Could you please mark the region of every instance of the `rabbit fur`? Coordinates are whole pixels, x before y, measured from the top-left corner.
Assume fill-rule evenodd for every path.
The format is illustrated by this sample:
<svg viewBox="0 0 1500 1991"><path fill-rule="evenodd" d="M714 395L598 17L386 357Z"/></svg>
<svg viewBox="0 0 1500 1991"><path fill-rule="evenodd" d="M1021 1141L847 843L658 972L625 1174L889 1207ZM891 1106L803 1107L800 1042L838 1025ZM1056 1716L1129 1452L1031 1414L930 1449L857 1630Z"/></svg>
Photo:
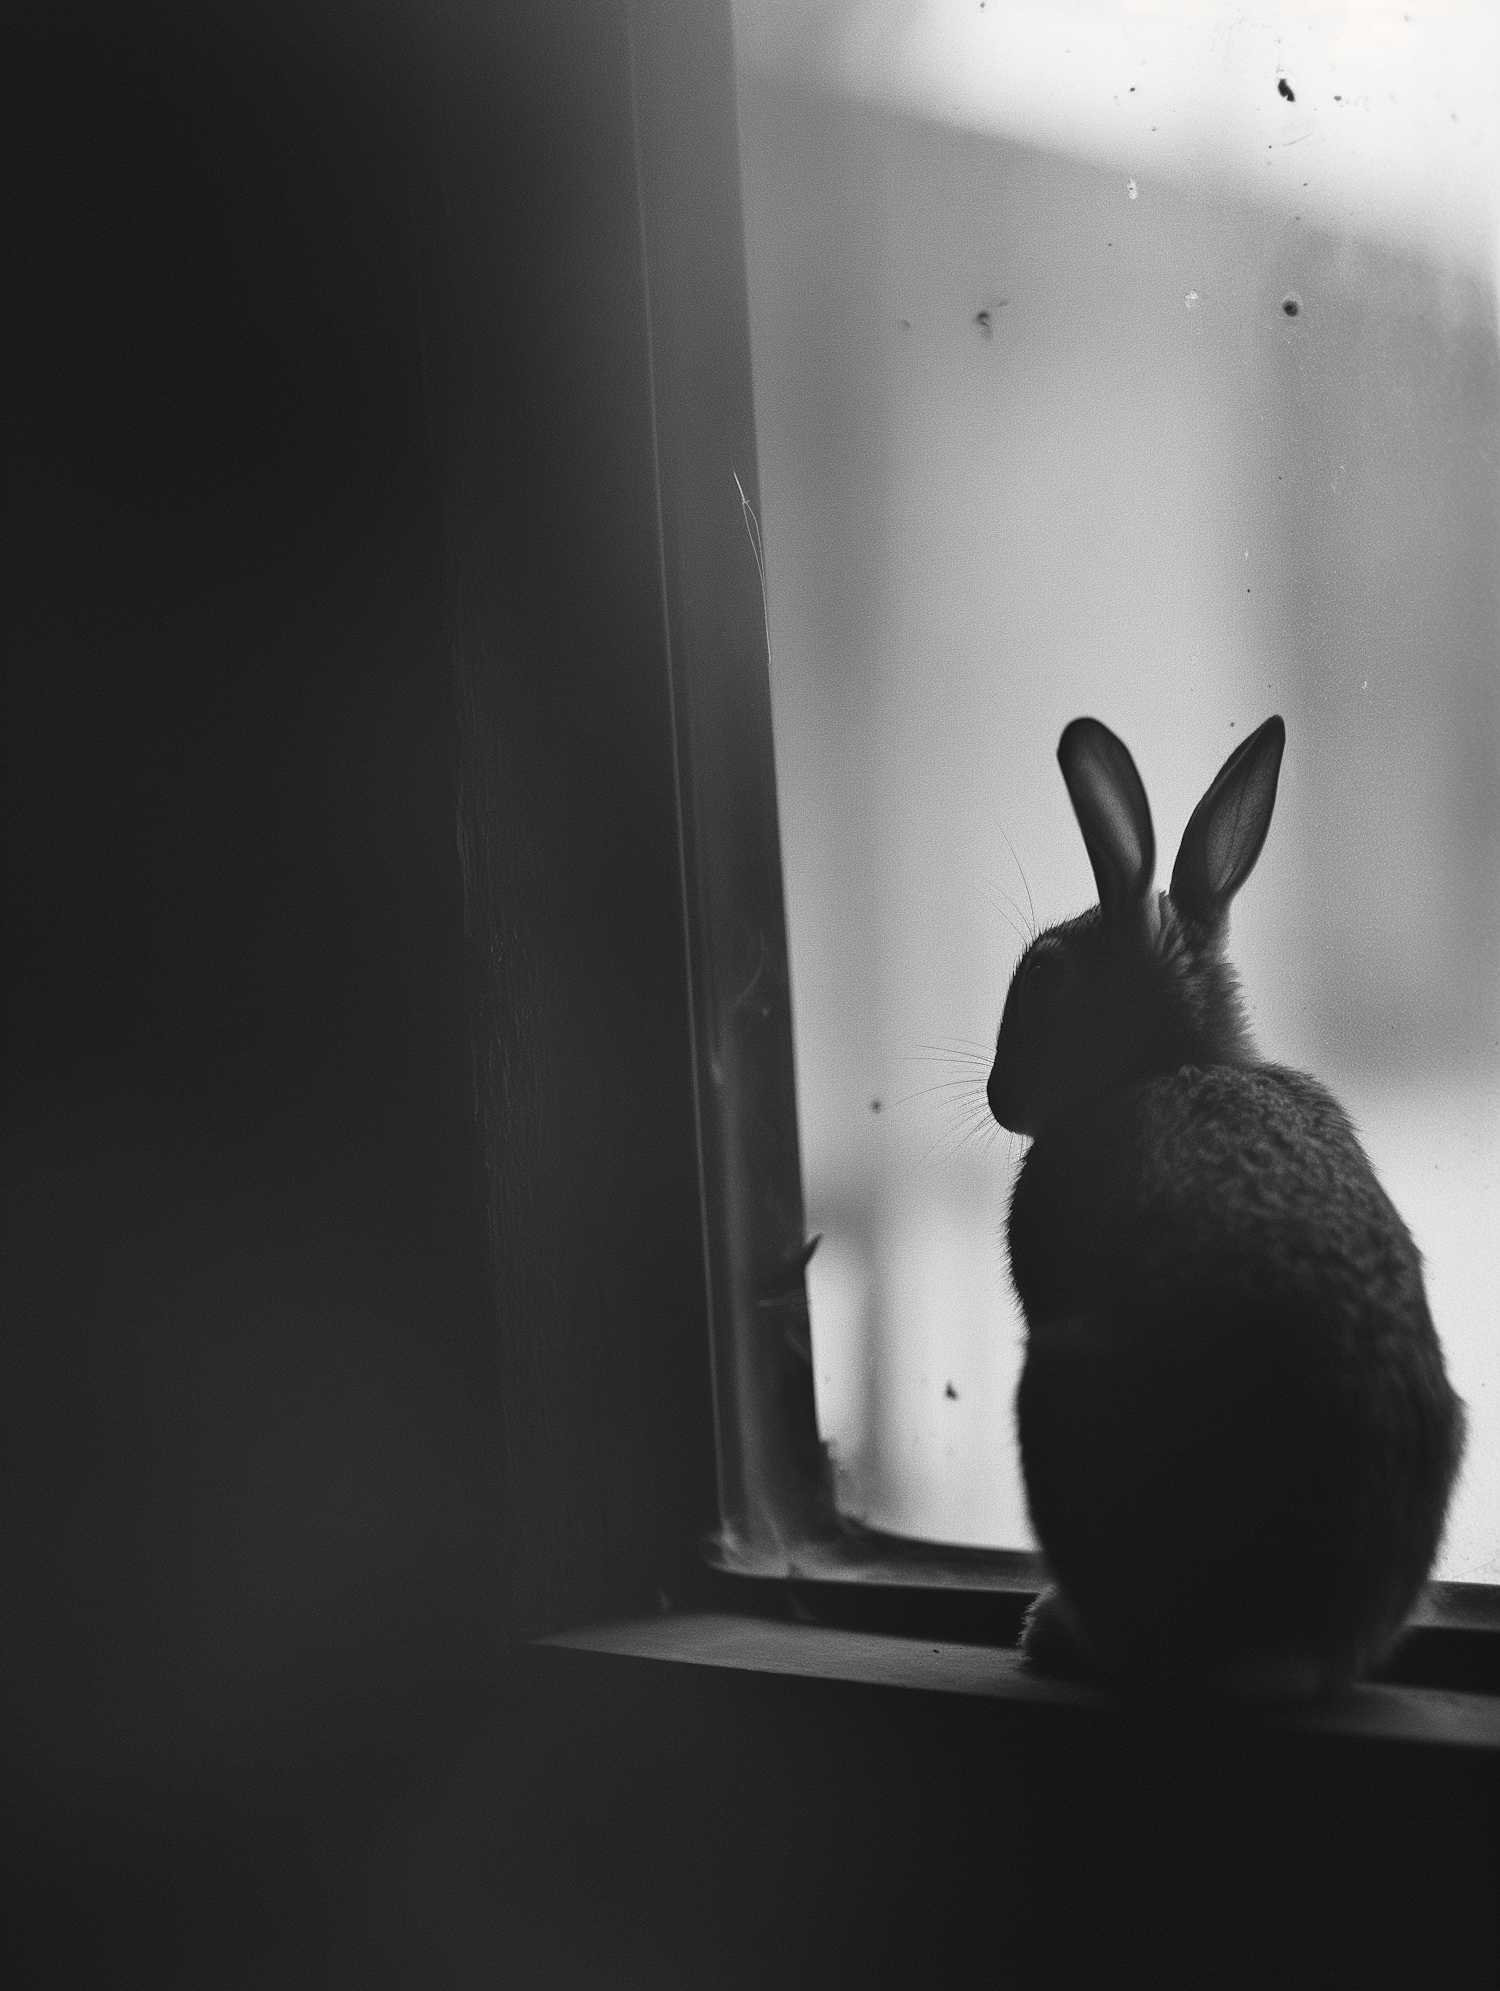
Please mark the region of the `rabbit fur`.
<svg viewBox="0 0 1500 1991"><path fill-rule="evenodd" d="M1031 1139L1009 1205L1010 1274L1027 1320L1027 1349L1015 1407L1029 1512L1054 1582L1034 1607L1022 1644L1035 1667L1147 1691L1293 1700L1335 1690L1382 1660L1423 1587L1438 1549L1463 1443L1464 1409L1450 1387L1424 1292L1420 1255L1335 1098L1311 1077L1257 1058L1225 949L1229 904L1255 864L1271 820L1286 732L1270 718L1229 757L1188 822L1168 893L1153 892L1154 841L1147 796L1126 747L1097 720L1079 718L1064 731L1058 755L1099 888L1099 906L1038 936L1020 960L1007 996L987 1093L996 1120Z"/></svg>

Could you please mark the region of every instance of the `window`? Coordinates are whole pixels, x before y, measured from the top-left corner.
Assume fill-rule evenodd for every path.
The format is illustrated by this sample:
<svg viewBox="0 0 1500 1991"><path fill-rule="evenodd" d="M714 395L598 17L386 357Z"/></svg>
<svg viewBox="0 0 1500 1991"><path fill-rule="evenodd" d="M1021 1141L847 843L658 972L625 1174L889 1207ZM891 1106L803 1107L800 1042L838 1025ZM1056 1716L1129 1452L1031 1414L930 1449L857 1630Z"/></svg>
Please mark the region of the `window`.
<svg viewBox="0 0 1500 1991"><path fill-rule="evenodd" d="M1428 1256L1433 1304L1472 1434L1441 1573L1474 1582L1495 1576L1500 1401L1479 1265L1496 1199L1500 670L1492 556L1498 527L1494 23L1484 8L1352 14L829 5L737 6L742 169L761 479L720 491L737 465L703 444L705 383L689 381L700 480L673 473L667 588L692 596L689 511L733 512L739 555L716 541L718 606L678 625L681 739L690 783L688 889L699 925L700 1058L711 1191L737 1212L717 1241L715 1346L727 1560L771 1572L818 1567L819 1511L799 1308L803 1232L823 1234L808 1270L818 1420L842 1512L965 1579L992 1583L1029 1543L1009 1432L1020 1337L1004 1281L1005 1144L973 1121L1019 922L1047 924L1093 897L1052 756L1058 731L1076 711L1099 710L1137 750L1166 848L1239 727L1284 710L1293 742L1272 842L1237 913L1233 946L1263 1050L1326 1077L1348 1104ZM764 540L807 1223L797 1175L774 840L752 764L757 532ZM702 676L710 613L737 662ZM648 242L659 342L669 244Z"/></svg>

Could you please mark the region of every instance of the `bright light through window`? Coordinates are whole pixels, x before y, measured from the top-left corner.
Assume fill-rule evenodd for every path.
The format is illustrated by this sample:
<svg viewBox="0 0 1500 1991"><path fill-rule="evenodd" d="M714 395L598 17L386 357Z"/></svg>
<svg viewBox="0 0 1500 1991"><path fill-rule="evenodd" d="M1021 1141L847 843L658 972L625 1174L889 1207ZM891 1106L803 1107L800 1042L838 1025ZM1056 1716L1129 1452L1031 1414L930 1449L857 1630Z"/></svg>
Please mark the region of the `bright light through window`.
<svg viewBox="0 0 1500 1991"><path fill-rule="evenodd" d="M1029 1546L1010 1418L1022 1333L1006 1281L1003 1215L1017 1152L984 1113L983 1084L1019 932L1082 909L1094 889L1053 755L1066 721L1093 712L1129 742L1151 795L1164 874L1191 806L1238 737L1277 710L1290 735L1276 820L1230 935L1263 1055L1310 1069L1340 1093L1428 1258L1430 1299L1472 1432L1440 1574L1500 1581L1500 1328L1493 1271L1500 1206L1500 383L1496 279L1500 233L1500 8L1473 6L781 4L737 0L742 154L777 740L809 1223L825 1237L809 1271L820 1422L835 1451L843 1506L878 1526L935 1540Z"/></svg>

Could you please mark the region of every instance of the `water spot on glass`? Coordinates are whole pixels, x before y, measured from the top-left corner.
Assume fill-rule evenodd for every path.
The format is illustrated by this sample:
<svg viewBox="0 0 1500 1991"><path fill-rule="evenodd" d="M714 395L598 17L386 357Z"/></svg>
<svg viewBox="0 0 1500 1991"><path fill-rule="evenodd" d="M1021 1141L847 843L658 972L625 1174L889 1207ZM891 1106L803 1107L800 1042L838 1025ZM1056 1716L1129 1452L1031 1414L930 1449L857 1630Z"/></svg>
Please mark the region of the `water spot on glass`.
<svg viewBox="0 0 1500 1991"><path fill-rule="evenodd" d="M1133 178L1127 180L1127 191L1129 199L1133 201L1138 198L1138 189L1137 184Z"/></svg>
<svg viewBox="0 0 1500 1991"><path fill-rule="evenodd" d="M1294 294L1288 294L1282 301L1281 308L1285 316L1289 318L1299 317L1302 307L1300 299Z"/></svg>

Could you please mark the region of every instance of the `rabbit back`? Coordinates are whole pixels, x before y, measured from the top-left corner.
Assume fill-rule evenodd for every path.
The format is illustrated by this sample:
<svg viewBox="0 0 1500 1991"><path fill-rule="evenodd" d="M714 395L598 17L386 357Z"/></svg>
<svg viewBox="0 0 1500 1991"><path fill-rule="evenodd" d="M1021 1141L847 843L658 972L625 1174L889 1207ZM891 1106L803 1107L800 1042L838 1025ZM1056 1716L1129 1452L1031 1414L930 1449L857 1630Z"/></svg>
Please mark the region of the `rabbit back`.
<svg viewBox="0 0 1500 1991"><path fill-rule="evenodd" d="M1448 1384L1423 1288L1420 1255L1335 1099L1308 1076L1278 1067L1221 1065L1160 1074L1050 1125L1030 1146L1012 1196L1009 1231L1012 1274L1028 1323L1028 1350L1017 1398L1018 1434L1032 1520L1086 1647L1115 1675L1209 1687L1273 1657L1313 1685L1335 1685L1376 1661L1409 1611L1434 1558L1462 1445L1462 1409Z"/></svg>

